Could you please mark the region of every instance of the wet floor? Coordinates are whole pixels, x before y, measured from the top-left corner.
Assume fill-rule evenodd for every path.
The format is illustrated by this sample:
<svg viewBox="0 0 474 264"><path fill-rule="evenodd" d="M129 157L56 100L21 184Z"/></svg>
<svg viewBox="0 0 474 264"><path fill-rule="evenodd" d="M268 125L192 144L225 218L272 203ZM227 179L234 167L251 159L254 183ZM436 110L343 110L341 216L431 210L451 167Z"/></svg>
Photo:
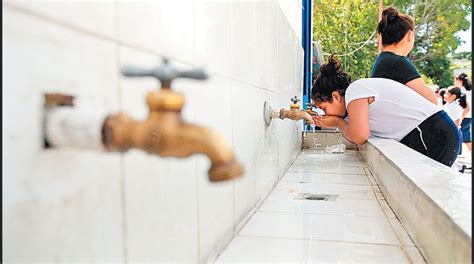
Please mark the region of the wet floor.
<svg viewBox="0 0 474 264"><path fill-rule="evenodd" d="M356 151L348 151L342 154L329 154L321 150L304 150L298 157L271 193L217 259L216 263L237 262L271 263L278 262L305 263L344 263L348 262L391 263L424 263L423 258L386 202L365 164L360 160ZM305 199L305 197L328 197L332 199Z"/></svg>

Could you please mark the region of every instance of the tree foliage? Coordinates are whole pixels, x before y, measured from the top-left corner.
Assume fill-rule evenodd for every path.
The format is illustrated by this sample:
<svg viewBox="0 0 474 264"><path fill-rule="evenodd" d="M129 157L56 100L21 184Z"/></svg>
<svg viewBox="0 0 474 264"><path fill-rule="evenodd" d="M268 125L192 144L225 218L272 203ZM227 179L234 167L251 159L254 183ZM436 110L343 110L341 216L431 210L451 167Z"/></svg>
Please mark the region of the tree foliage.
<svg viewBox="0 0 474 264"><path fill-rule="evenodd" d="M329 54L336 53L338 57L341 61L345 70L350 73L354 79L368 77L373 63L376 57L377 45L377 37L375 33L375 29L377 22L377 1L321 0L314 0L313 21L313 41L320 41L325 61Z"/></svg>
<svg viewBox="0 0 474 264"><path fill-rule="evenodd" d="M459 52L452 55L452 59L463 60L467 60L471 61L472 59L472 52L466 51L464 52Z"/></svg>
<svg viewBox="0 0 474 264"><path fill-rule="evenodd" d="M313 16L313 39L320 42L325 55L332 53L337 53L342 61L345 68L355 79L367 77L370 72L377 53L377 37L375 30L377 24L378 0L315 0ZM465 17L472 12L471 2L467 0L383 0L384 8L391 5L396 7L402 12L410 15L415 18L415 32L416 36L414 49L408 56L415 64L420 72L442 87L451 82L453 77L449 58L462 42L455 33L469 28L470 23Z"/></svg>
<svg viewBox="0 0 474 264"><path fill-rule="evenodd" d="M420 71L421 71L435 83L441 87L446 87L452 84L454 75L450 66L451 62L449 58L461 44L461 40L455 33L460 31L469 29L470 24L466 17L472 11L471 1L461 0L421 0L415 1L411 0L398 0L396 6L403 12L409 14L415 18L415 32L416 36L414 50L408 55Z"/></svg>

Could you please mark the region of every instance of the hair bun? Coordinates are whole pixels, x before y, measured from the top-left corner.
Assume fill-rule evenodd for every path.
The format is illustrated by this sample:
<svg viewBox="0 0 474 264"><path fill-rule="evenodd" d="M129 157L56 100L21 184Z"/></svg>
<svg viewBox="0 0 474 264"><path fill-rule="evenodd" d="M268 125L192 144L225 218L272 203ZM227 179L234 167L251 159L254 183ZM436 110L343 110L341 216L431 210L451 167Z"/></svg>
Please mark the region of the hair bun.
<svg viewBox="0 0 474 264"><path fill-rule="evenodd" d="M335 55L336 54L332 54L329 59L327 64L322 64L320 67L320 72L322 76L330 76L334 75L340 70L341 66L340 62L336 60Z"/></svg>
<svg viewBox="0 0 474 264"><path fill-rule="evenodd" d="M383 10L382 15L382 20L389 21L387 20L392 20L397 17L399 16L399 10L394 7L390 6Z"/></svg>

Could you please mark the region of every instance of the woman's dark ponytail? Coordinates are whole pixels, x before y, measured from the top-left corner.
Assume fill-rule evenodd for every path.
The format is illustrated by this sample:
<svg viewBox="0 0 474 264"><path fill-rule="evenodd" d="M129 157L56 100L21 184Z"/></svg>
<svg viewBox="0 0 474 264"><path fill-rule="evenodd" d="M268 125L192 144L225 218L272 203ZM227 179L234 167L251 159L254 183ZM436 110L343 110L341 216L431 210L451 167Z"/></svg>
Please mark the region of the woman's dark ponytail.
<svg viewBox="0 0 474 264"><path fill-rule="evenodd" d="M464 110L467 106L467 100L466 96L467 98L466 94L462 94L460 98L459 99L459 103L460 105Z"/></svg>
<svg viewBox="0 0 474 264"><path fill-rule="evenodd" d="M467 75L468 74L462 73L460 74L456 77L457 79L462 81L463 86L467 91L471 91L472 89L472 84Z"/></svg>
<svg viewBox="0 0 474 264"><path fill-rule="evenodd" d="M459 103L462 108L465 109L467 106L467 101L466 94L461 92L461 89L458 87L453 87L448 90L448 91L452 94L456 96L456 99L459 99Z"/></svg>

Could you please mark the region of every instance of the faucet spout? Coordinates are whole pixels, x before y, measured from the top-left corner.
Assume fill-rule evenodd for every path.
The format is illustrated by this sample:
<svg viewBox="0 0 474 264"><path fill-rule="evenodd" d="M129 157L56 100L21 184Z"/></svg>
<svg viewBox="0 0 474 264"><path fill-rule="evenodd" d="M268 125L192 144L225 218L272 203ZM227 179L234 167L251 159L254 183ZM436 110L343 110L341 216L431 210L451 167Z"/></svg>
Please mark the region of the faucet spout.
<svg viewBox="0 0 474 264"><path fill-rule="evenodd" d="M221 181L231 179L239 176L244 173L244 167L236 162L232 149L232 147L224 137L219 133L210 129L187 123L182 123L176 135L176 140L181 141L181 144L188 146L180 153L178 149L168 149L166 154L173 155L179 155L188 156L194 153L201 153L208 156L212 164L208 172L210 181Z"/></svg>
<svg viewBox="0 0 474 264"><path fill-rule="evenodd" d="M314 123L312 118L311 115L304 111L302 111L299 109L293 107L289 110L283 109L285 108L280 109L280 117L281 119L285 119L285 118L297 121L303 119L309 124L313 124Z"/></svg>
<svg viewBox="0 0 474 264"><path fill-rule="evenodd" d="M213 182L226 180L238 177L244 173L244 167L236 161L231 146L223 136L215 131L207 128L187 123L182 120L179 112L168 112L151 113L148 119L143 122L138 122L134 120L127 115L122 113L109 116L105 121L102 130L104 147L109 150L124 152L132 148L136 148L141 149L149 153L158 155L164 157L187 157L193 154L199 153L207 155L211 161L211 167L208 172L209 180Z"/></svg>

